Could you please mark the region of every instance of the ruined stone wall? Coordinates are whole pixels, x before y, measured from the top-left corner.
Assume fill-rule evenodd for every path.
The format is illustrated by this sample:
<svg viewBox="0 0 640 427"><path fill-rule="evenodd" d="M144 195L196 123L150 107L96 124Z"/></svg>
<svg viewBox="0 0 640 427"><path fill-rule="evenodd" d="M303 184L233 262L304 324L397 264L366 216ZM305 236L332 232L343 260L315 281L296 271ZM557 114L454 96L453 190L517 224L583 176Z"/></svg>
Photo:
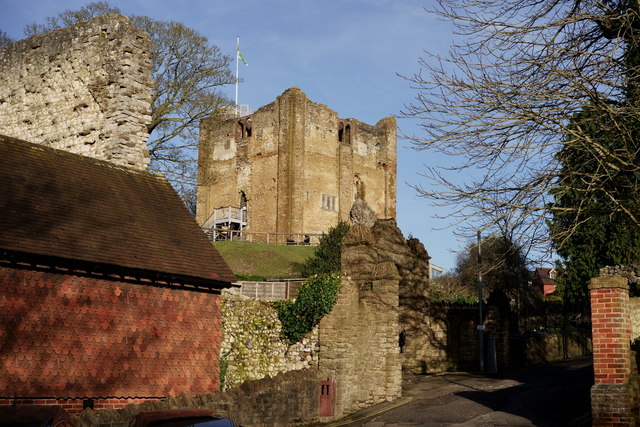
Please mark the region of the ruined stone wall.
<svg viewBox="0 0 640 427"><path fill-rule="evenodd" d="M357 289L367 289L379 287L379 269L394 269L397 276L396 295L379 298L380 301L397 301L397 312L393 321L383 316L379 320L367 319L365 323L386 322L397 326L395 342L402 368L405 372L420 373L442 372L451 369L477 369L478 359L477 307L450 305L432 302L429 293L429 256L423 244L415 238L405 239L393 220L382 220L372 221L366 207L357 202L351 212L351 219L361 223L373 223L370 239L361 224L355 225L353 233L362 234L364 243L356 245L346 244L343 254L343 273L357 278ZM502 368L509 364L509 332L508 301L493 297L485 309L485 337L495 342L497 364ZM352 322L346 318L350 312L359 313L356 308L345 309L343 323ZM392 307L383 305L374 308L383 314ZM326 342L321 328L322 355ZM359 296L370 294L362 291ZM321 356L321 369L324 362Z"/></svg>
<svg viewBox="0 0 640 427"><path fill-rule="evenodd" d="M152 91L151 69L149 56L150 36L134 27L127 17L120 15L105 15L80 24L16 42L0 50L0 134L10 136L139 169L145 169L149 162L149 155L146 148Z"/></svg>
<svg viewBox="0 0 640 427"><path fill-rule="evenodd" d="M397 268L377 239L385 225L380 221L372 228L359 224L354 224L345 238L342 254L342 269L343 279L336 306L320 323L320 374L322 378L333 377L335 388L335 418L377 403L393 400L401 396L401 364L398 338L399 330L399 308L398 285L400 278Z"/></svg>
<svg viewBox="0 0 640 427"><path fill-rule="evenodd" d="M287 90L272 103L259 109L250 116L220 122L212 118L201 122L197 219L200 224L204 223L215 208L226 206L239 206L241 191L247 197L248 231L296 233L324 233L340 220L347 220L352 205L356 197L364 199L380 218L395 217L396 193L396 126L394 118L385 118L373 127L353 119L342 119L328 107L312 102L297 87Z"/></svg>
<svg viewBox="0 0 640 427"><path fill-rule="evenodd" d="M317 328L300 342L290 345L282 337L282 328L276 311L270 302L255 300L223 292L222 307L222 317L223 335L221 347L221 363L226 365L223 381L225 390L241 384L245 381L260 379L268 376L272 377L279 373L302 369L317 368L319 345Z"/></svg>

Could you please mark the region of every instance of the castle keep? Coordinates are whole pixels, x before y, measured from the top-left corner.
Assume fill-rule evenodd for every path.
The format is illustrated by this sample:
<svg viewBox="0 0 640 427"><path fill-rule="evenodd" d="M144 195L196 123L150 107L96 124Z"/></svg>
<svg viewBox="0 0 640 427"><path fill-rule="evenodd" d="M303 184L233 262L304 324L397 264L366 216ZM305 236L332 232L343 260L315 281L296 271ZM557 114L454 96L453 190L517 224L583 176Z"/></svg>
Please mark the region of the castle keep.
<svg viewBox="0 0 640 427"><path fill-rule="evenodd" d="M197 208L197 222L204 227L229 227L253 232L286 233L297 236L325 232L341 220L347 220L353 201L363 199L380 218L396 217L396 123L393 117L384 118L374 126L352 119L343 119L326 106L312 102L299 88L286 89L273 103L262 107L251 115L222 121L214 117L201 122ZM261 241L257 235L253 240Z"/></svg>

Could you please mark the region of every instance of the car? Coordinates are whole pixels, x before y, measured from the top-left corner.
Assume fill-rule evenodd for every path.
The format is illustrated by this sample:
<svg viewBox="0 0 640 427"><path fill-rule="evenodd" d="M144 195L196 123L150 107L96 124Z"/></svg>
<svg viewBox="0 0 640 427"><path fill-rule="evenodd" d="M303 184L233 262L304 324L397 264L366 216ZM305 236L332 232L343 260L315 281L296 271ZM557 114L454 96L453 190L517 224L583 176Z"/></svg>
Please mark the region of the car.
<svg viewBox="0 0 640 427"><path fill-rule="evenodd" d="M195 426L200 427L235 427L235 424L228 418L215 415L213 410L203 409L173 409L169 410L161 410L141 412L130 420L129 427L151 427L155 426L170 427Z"/></svg>
<svg viewBox="0 0 640 427"><path fill-rule="evenodd" d="M62 407L54 405L13 405L9 406L0 406L0 427L16 426L17 427L73 427L74 423L68 413Z"/></svg>

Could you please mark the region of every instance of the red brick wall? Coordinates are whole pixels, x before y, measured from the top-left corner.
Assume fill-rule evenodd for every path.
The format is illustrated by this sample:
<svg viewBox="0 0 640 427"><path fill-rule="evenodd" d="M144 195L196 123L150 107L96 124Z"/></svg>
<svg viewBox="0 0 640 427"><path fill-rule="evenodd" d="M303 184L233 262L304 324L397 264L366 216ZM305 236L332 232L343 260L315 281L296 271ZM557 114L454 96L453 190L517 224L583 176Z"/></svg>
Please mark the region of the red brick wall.
<svg viewBox="0 0 640 427"><path fill-rule="evenodd" d="M84 399L0 399L0 405L57 405L65 409L67 413L72 414L81 413L84 409ZM144 399L133 398L129 399L93 399L93 410L112 409L121 409L130 404L139 404L148 401L159 401L159 399Z"/></svg>
<svg viewBox="0 0 640 427"><path fill-rule="evenodd" d="M194 394L217 390L219 383L219 351L221 332L219 295L59 274L0 267L0 399L21 398L75 399L90 398L156 398L183 392Z"/></svg>
<svg viewBox="0 0 640 427"><path fill-rule="evenodd" d="M589 287L590 291L592 318L593 359L595 384L591 390L592 410L592 426L628 426L635 425L635 415L633 410L632 393L629 383L631 372L631 353L630 349L631 329L631 323L629 303L629 288L626 278L609 276L593 278Z"/></svg>

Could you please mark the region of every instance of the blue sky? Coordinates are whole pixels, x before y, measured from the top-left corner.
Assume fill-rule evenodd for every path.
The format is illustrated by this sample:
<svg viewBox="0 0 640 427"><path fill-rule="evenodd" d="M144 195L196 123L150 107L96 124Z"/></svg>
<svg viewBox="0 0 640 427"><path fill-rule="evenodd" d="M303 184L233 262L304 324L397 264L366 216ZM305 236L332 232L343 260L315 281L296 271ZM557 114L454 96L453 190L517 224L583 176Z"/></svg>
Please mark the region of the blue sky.
<svg viewBox="0 0 640 427"><path fill-rule="evenodd" d="M419 70L417 61L424 51L446 52L453 38L453 27L426 12L431 6L431 0L250 0L240 1L218 0L111 0L111 4L117 6L126 14L145 15L158 20L173 20L181 22L205 35L225 53L234 57L236 35L241 37L241 50L250 66L240 68L239 102L255 109L271 102L286 89L293 86L299 86L312 101L327 105L344 118L352 117L373 125L383 117L399 114L404 105L412 101L416 94L398 74L409 75ZM433 219L434 214L447 214L431 205L429 201L418 198L409 184L427 184L420 175L426 165L433 165L440 161L433 152L412 150L406 141L398 139L397 222L405 236L413 235L423 242L434 263L448 270L454 266L455 252L465 244L457 240L446 221ZM80 8L86 0L0 0L0 28L16 39L23 38L23 26L34 22L43 23L46 17L56 15L63 10ZM420 132L416 122L406 119L398 119L399 131L409 134ZM234 87L228 87L228 96L234 98Z"/></svg>

